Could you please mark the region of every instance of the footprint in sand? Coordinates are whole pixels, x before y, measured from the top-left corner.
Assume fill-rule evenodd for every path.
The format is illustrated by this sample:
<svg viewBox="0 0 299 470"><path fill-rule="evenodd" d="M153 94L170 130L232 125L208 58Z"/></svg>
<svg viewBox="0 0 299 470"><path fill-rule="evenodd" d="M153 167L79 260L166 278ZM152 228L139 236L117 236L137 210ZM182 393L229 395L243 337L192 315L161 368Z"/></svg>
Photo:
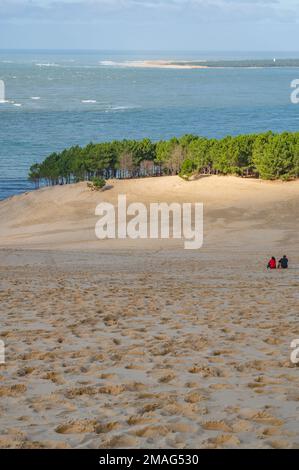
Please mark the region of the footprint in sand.
<svg viewBox="0 0 299 470"><path fill-rule="evenodd" d="M59 426L55 428L55 432L61 434L65 434L86 433L90 433L95 431L95 427L99 424L96 420L92 420L84 419L86 420L70 421L65 424L59 425Z"/></svg>
<svg viewBox="0 0 299 470"><path fill-rule="evenodd" d="M240 440L235 436L230 434L220 434L220 435L208 439L207 442L208 443L214 444L216 447L227 446L237 446L240 444Z"/></svg>
<svg viewBox="0 0 299 470"><path fill-rule="evenodd" d="M107 449L112 448L136 448L137 446L137 440L135 437L126 435L116 435L118 436L114 436L111 438L102 442L99 446L99 448Z"/></svg>
<svg viewBox="0 0 299 470"><path fill-rule="evenodd" d="M156 419L151 417L146 417L143 415L136 415L128 418L127 423L128 425L133 426L141 424L147 424L155 422Z"/></svg>
<svg viewBox="0 0 299 470"><path fill-rule="evenodd" d="M24 384L15 384L17 385L7 386L0 386L0 397L15 397L23 394L26 392L27 388Z"/></svg>
<svg viewBox="0 0 299 470"><path fill-rule="evenodd" d="M165 436L169 433L169 430L167 426L161 426L157 425L159 426L148 426L138 430L133 433L138 437L154 438L158 437Z"/></svg>
<svg viewBox="0 0 299 470"><path fill-rule="evenodd" d="M206 430L214 430L212 431L218 430L227 432L231 432L232 430L231 426L226 423L222 420L223 421L207 421L203 423L202 422L202 427Z"/></svg>
<svg viewBox="0 0 299 470"><path fill-rule="evenodd" d="M191 392L185 396L185 401L188 403L197 403L205 399L205 397L201 394L199 392L193 391Z"/></svg>
<svg viewBox="0 0 299 470"><path fill-rule="evenodd" d="M257 412L252 418L253 421L260 423L268 424L274 426L281 426L283 425L283 421L268 413L264 411Z"/></svg>

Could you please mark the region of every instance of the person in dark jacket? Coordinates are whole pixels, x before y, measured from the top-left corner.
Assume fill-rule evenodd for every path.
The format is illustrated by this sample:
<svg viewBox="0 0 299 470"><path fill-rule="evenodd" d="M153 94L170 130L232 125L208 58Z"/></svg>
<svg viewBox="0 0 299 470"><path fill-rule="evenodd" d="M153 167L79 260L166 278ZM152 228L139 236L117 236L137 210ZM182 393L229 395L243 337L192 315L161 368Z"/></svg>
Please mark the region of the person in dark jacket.
<svg viewBox="0 0 299 470"><path fill-rule="evenodd" d="M276 264L276 258L274 257L272 257L269 262L267 266L267 269L276 269L277 265Z"/></svg>
<svg viewBox="0 0 299 470"><path fill-rule="evenodd" d="M286 255L284 255L283 258L280 259L279 262L278 268L281 269L288 269L289 261Z"/></svg>

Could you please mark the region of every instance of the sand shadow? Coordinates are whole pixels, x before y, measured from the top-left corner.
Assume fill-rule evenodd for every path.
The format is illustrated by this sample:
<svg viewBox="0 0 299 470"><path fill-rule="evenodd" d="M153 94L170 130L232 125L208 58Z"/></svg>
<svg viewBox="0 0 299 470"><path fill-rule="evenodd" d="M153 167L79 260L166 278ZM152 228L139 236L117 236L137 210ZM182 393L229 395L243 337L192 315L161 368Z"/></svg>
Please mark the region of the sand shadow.
<svg viewBox="0 0 299 470"><path fill-rule="evenodd" d="M113 189L114 186L110 184L111 185L105 185L102 189L102 191L107 191Z"/></svg>

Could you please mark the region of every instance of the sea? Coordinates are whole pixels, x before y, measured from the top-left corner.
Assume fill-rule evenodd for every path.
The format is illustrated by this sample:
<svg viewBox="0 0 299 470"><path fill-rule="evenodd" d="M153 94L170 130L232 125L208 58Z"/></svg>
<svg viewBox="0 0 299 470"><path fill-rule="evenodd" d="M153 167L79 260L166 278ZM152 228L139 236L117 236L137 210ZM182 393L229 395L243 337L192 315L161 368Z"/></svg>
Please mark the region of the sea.
<svg viewBox="0 0 299 470"><path fill-rule="evenodd" d="M32 51L0 50L0 79L5 85L5 96L0 97L0 200L33 189L33 185L27 179L29 167L36 162L40 162L49 154L77 144L82 146L92 142L110 141L116 139L140 139L148 137L155 141L189 133L210 137L219 137L272 130L276 132L299 130L299 106L291 102L291 83L299 77L299 67L231 67L192 69L148 68L136 66L139 62L153 60L189 61L201 62L219 60L239 60L256 59L299 58L299 52L227 52L181 51L177 52L95 51Z"/></svg>

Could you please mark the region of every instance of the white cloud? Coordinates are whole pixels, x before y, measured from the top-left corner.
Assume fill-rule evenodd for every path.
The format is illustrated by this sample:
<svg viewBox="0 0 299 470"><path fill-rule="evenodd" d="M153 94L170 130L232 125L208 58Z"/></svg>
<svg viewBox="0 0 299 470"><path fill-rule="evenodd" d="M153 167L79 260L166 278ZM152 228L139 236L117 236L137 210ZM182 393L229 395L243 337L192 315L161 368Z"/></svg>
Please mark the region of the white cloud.
<svg viewBox="0 0 299 470"><path fill-rule="evenodd" d="M1 23L15 21L24 23L33 21L56 22L98 22L106 20L129 21L136 20L151 21L155 20L211 22L244 21L261 22L265 21L280 22L294 22L297 17L295 5L291 0L159 0L34 0L0 0L0 19Z"/></svg>

